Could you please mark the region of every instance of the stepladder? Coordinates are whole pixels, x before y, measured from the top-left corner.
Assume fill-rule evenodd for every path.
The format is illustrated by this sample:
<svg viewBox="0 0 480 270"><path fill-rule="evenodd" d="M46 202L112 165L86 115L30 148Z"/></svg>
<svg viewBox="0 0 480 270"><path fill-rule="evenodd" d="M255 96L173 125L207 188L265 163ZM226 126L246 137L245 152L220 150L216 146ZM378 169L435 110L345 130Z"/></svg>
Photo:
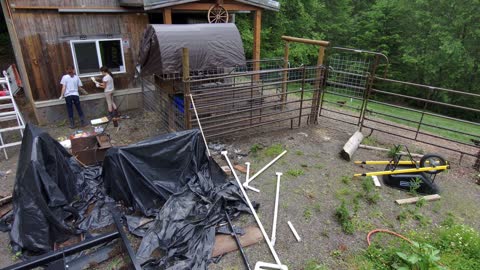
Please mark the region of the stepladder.
<svg viewBox="0 0 480 270"><path fill-rule="evenodd" d="M3 152L5 156L5 159L8 159L7 148L19 145L21 145L22 140L23 136L23 132L25 127L25 122L13 96L11 87L10 80L7 73L3 70L3 77L0 77L0 148Z"/></svg>

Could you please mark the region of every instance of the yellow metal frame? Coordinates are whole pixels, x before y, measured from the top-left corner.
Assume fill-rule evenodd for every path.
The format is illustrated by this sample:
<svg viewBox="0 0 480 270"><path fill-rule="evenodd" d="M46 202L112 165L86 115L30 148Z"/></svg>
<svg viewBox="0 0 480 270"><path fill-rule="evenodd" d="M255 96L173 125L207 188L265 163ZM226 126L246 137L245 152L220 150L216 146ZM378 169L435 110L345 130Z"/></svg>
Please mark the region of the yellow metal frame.
<svg viewBox="0 0 480 270"><path fill-rule="evenodd" d="M372 165L392 165L397 164L393 161L354 161L354 164L361 165L361 164ZM414 162L410 161L400 161L399 160L398 165L414 165L420 162L418 161Z"/></svg>
<svg viewBox="0 0 480 270"><path fill-rule="evenodd" d="M449 169L451 167L448 165L441 165L443 166L428 167L414 168L408 169L404 169L389 171L381 171L365 173L358 174L354 174L354 176L358 177L359 176L371 176L390 175L394 174L415 173L419 172L436 171L441 171ZM384 164L388 164L390 163L386 163Z"/></svg>

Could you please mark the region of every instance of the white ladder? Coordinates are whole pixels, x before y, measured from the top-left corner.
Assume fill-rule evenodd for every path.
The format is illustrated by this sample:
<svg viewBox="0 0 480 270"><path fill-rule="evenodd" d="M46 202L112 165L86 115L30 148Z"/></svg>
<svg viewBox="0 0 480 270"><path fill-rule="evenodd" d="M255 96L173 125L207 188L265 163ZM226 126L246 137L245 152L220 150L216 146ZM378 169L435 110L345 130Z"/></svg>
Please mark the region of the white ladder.
<svg viewBox="0 0 480 270"><path fill-rule="evenodd" d="M0 84L7 85L7 89L9 92L9 94L5 96L0 96L0 121L1 125L0 132L0 147L3 151L6 159L8 159L6 148L18 145L20 145L22 140L14 142L9 143L5 143L3 139L2 133L7 132L15 131L19 131L22 139L25 126L25 123L12 94L9 78L7 73L3 70L3 74L4 78L0 77Z"/></svg>

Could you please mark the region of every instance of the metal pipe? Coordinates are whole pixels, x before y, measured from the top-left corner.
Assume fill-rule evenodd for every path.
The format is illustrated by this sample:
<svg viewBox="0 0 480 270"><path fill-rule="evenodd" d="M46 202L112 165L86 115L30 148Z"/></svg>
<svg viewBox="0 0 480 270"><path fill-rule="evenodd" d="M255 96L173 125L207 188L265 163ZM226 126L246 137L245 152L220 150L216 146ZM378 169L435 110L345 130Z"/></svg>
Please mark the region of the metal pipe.
<svg viewBox="0 0 480 270"><path fill-rule="evenodd" d="M258 176L271 166L274 163L284 155L287 153L287 150L284 150L284 151L269 163L265 166L253 176L252 177L248 179L247 183L249 183L255 179Z"/></svg>
<svg viewBox="0 0 480 270"><path fill-rule="evenodd" d="M291 230L298 242L302 241L301 240L300 236L298 234L293 225L289 220L288 222L287 222Z"/></svg>
<svg viewBox="0 0 480 270"><path fill-rule="evenodd" d="M136 255L132 248L128 239L124 231L117 212L112 212L113 220L122 241L123 245L126 250L129 257L134 270L141 270L142 268L136 259Z"/></svg>
<svg viewBox="0 0 480 270"><path fill-rule="evenodd" d="M48 264L49 263L63 258L93 247L103 243L109 242L119 237L120 233L118 231L100 235L86 240L74 245L67 247L61 249L57 251L53 251L24 262L21 262L4 268L1 270L21 270L30 269Z"/></svg>
<svg viewBox="0 0 480 270"><path fill-rule="evenodd" d="M476 112L480 112L480 110L468 107L461 106L447 103L430 100L425 99L423 98L419 98L401 94L394 93L376 89L372 89L372 91L383 94L388 95L414 100L426 102L433 104L449 107L460 109L464 109L464 110Z"/></svg>
<svg viewBox="0 0 480 270"><path fill-rule="evenodd" d="M274 210L274 214L272 228L272 236L271 238L272 244L274 247L276 240L276 232L277 222L278 210L278 206L280 190L280 181L282 173L280 172L276 172L277 178L277 184L276 193Z"/></svg>
<svg viewBox="0 0 480 270"><path fill-rule="evenodd" d="M477 157L476 154L469 153L461 151L460 150L447 147L445 145L441 145L433 143L430 141L416 140L419 142L429 144L429 145L439 147L453 152L462 154L467 155L473 157ZM391 135L407 139L413 140L413 138L408 137L401 135L397 133L393 133L389 131L385 130L379 129L375 127L368 126L364 126L364 127L381 132ZM439 137L439 138L452 142L459 143L459 142ZM426 135L436 137L430 134L424 134ZM467 146L471 146L473 145L469 145Z"/></svg>
<svg viewBox="0 0 480 270"><path fill-rule="evenodd" d="M480 94L478 94L449 89L438 87L434 87L426 85L419 84L408 82L401 81L390 79L378 77L376 77L374 78L383 81L397 83L406 85L419 87L422 88L426 88L444 91L454 93L466 95L469 95L475 97L480 97Z"/></svg>
<svg viewBox="0 0 480 270"><path fill-rule="evenodd" d="M240 189L244 197L246 202L250 209L255 219L270 250L274 258L277 265L281 265L281 262L263 226L245 190L242 185L228 156L228 152L226 151L222 151L221 153L225 158Z"/></svg>
<svg viewBox="0 0 480 270"><path fill-rule="evenodd" d="M210 153L206 139L204 134L203 131L200 121L195 105L193 98L193 97L191 94L189 95L191 100L192 104L196 117L197 122L199 126L204 143L209 157L211 157L211 153Z"/></svg>
<svg viewBox="0 0 480 270"><path fill-rule="evenodd" d="M228 224L237 245L240 252L245 265L248 270L251 270L248 260L242 246L237 234L233 226L229 215L228 214L228 213L225 209L225 213L227 220Z"/></svg>

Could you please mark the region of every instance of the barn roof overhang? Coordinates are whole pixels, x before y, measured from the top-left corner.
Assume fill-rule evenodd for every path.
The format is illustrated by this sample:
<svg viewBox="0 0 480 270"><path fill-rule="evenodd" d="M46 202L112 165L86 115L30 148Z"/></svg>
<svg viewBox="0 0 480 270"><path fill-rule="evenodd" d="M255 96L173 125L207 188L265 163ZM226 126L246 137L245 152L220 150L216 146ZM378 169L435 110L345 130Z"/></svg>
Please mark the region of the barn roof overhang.
<svg viewBox="0 0 480 270"><path fill-rule="evenodd" d="M177 5L186 4L195 2L199 2L199 0L143 0L144 4L144 9L147 10L162 8L171 7ZM244 4L249 5L268 10L279 11L280 7L280 3L278 1L270 0L234 0L237 2Z"/></svg>

